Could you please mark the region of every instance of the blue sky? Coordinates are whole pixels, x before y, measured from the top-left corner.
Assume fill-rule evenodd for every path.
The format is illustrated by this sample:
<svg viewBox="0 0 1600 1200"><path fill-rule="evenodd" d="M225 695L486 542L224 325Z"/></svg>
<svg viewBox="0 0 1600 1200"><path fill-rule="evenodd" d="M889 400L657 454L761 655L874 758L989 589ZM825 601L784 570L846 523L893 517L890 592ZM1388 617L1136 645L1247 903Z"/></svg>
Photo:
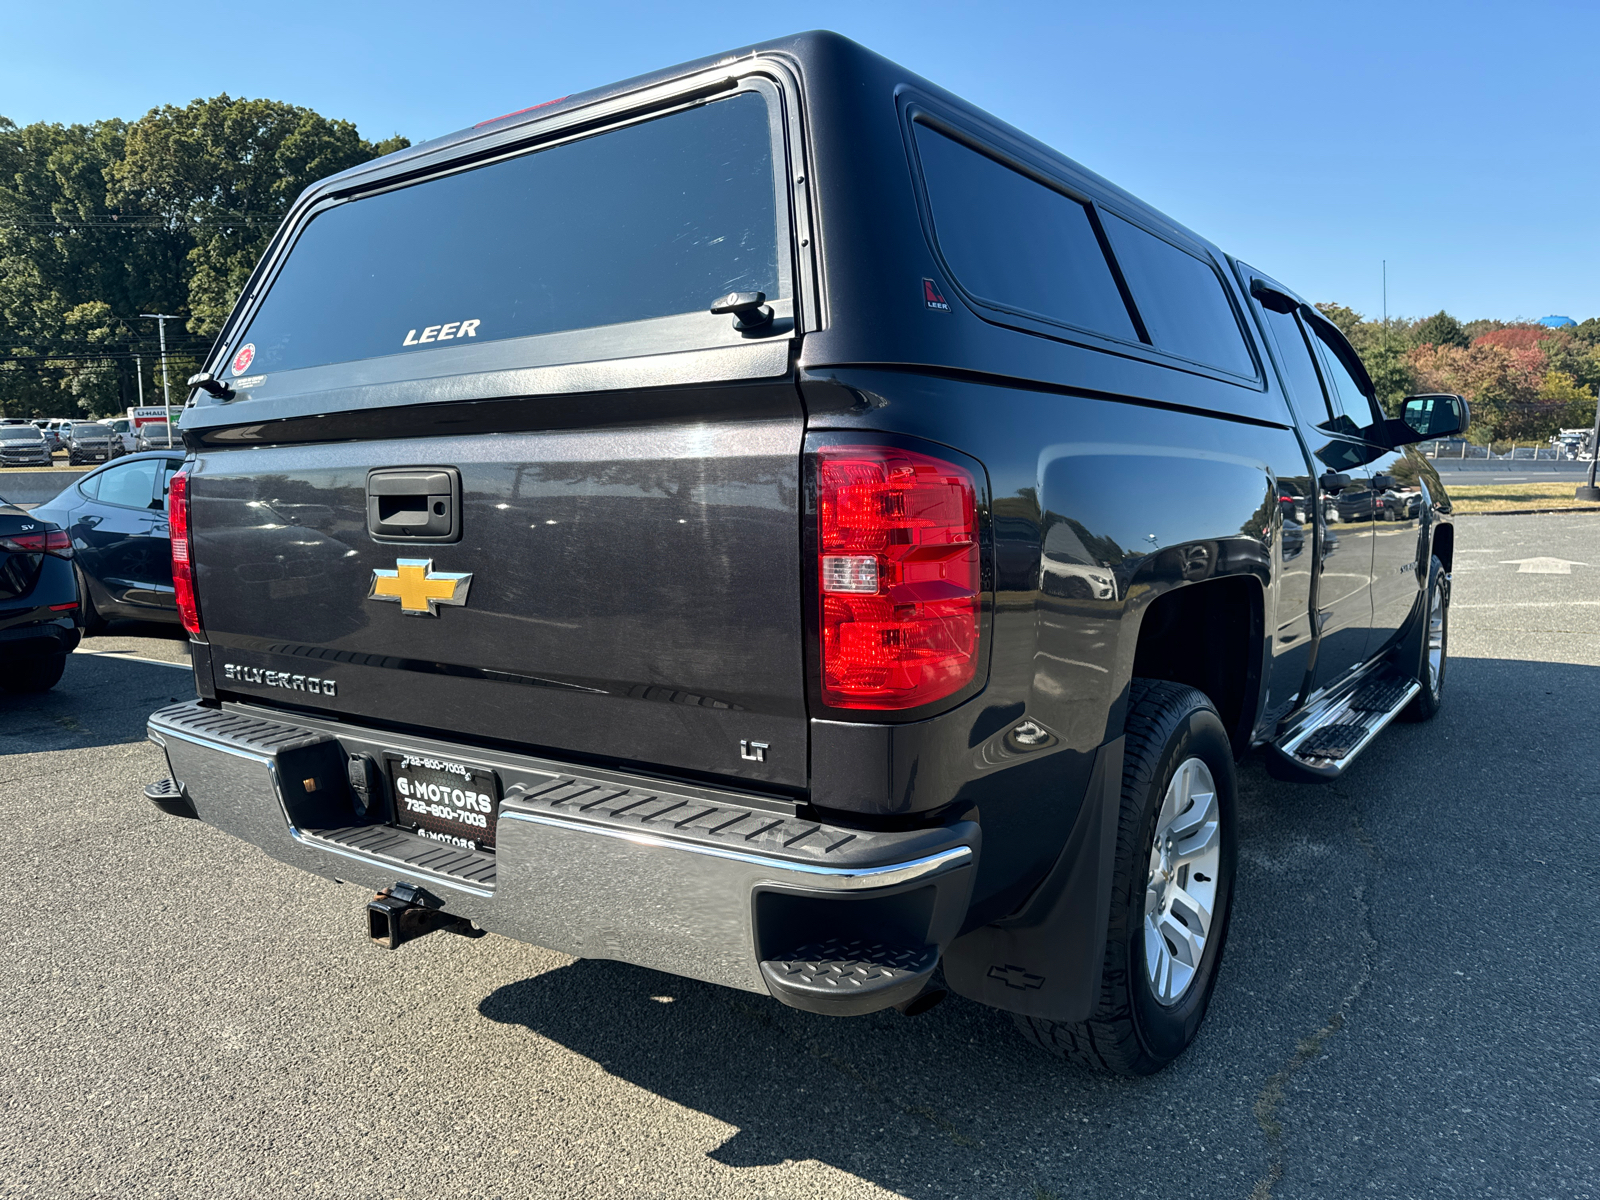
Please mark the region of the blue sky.
<svg viewBox="0 0 1600 1200"><path fill-rule="evenodd" d="M836 28L1036 135L1313 299L1334 299L1376 316L1382 305L1380 262L1388 259L1390 313L1421 316L1444 307L1462 317L1600 316L1600 3L1232 3L813 3L804 5L596 0L580 5L461 0L214 5L169 0L159 7L87 0L51 5L0 4L0 112L18 122L135 118L153 106L217 94L273 97L353 120L369 138L401 132L417 141L540 101L801 28Z"/></svg>

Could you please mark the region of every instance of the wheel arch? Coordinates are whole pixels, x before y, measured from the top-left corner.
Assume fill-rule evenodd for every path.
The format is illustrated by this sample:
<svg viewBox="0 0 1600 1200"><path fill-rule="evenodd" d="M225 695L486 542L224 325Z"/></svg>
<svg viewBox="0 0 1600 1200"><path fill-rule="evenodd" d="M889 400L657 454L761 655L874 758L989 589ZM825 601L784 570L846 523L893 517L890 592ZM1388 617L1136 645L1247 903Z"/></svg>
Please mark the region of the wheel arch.
<svg viewBox="0 0 1600 1200"><path fill-rule="evenodd" d="M1432 554L1440 559L1447 574L1452 570L1454 546L1454 527L1452 522L1441 522L1435 527L1431 541Z"/></svg>
<svg viewBox="0 0 1600 1200"><path fill-rule="evenodd" d="M1140 616L1127 683L1134 678L1160 679L1192 686L1210 698L1228 732L1237 758L1248 749L1260 705L1265 659L1265 588L1255 574L1236 574L1168 588L1146 606Z"/></svg>

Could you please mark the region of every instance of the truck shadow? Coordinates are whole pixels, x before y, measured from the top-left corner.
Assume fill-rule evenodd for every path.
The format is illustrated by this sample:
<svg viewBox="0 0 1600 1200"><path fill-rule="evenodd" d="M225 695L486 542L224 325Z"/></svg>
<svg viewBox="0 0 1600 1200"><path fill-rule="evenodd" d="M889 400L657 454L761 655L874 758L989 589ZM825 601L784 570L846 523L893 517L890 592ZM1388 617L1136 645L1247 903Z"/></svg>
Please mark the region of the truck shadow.
<svg viewBox="0 0 1600 1200"><path fill-rule="evenodd" d="M1318 1068L1299 1050L1336 1015L1345 1053L1367 1058L1369 1036L1382 1040L1384 1019L1358 981L1386 987L1371 931L1374 921L1403 919L1407 895L1438 882L1388 869L1385 846L1403 841L1409 822L1504 802L1493 775L1447 769L1442 747L1471 746L1475 756L1520 753L1506 711L1582 741L1587 716L1600 700L1600 667L1469 658L1452 663L1451 698L1435 723L1394 726L1332 787L1274 782L1254 759L1242 765L1240 807L1242 850L1230 944L1206 1026L1192 1050L1155 1078L1110 1078L1061 1063L1022 1041L1008 1017L954 996L928 1014L908 1019L892 1012L846 1021L797 1012L768 999L611 962L584 960L499 988L479 1004L482 1016L547 1038L649 1093L716 1119L736 1130L710 1157L731 1168L815 1160L910 1197L1126 1194L1135 1185L1195 1195L1194 1162L1163 1141L1207 1148L1204 1193L1244 1195L1279 1164L1284 1081L1293 1076L1313 1087ZM1572 774L1553 769L1549 785L1571 787Z"/></svg>

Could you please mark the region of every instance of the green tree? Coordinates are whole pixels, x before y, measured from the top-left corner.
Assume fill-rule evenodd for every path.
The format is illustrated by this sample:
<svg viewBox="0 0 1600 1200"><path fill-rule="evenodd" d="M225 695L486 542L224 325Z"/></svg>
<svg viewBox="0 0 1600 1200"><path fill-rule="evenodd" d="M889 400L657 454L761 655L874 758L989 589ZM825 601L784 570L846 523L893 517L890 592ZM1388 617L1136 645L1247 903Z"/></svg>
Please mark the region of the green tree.
<svg viewBox="0 0 1600 1200"><path fill-rule="evenodd" d="M400 136L377 143L361 140L353 125L280 102L221 97L155 110L133 124L116 120L69 126L42 122L22 127L0 116L0 404L9 415L74 415L118 409L138 395L132 355L143 353L147 388L156 357L155 328L138 314L163 311L187 317L186 325L168 323L169 373L180 382L191 371L295 197L315 180L410 144Z"/></svg>
<svg viewBox="0 0 1600 1200"><path fill-rule="evenodd" d="M1321 302L1313 306L1344 334L1352 342L1365 321L1363 315L1348 307L1331 302Z"/></svg>
<svg viewBox="0 0 1600 1200"><path fill-rule="evenodd" d="M270 100L236 99L223 95L183 107L167 106L153 110L128 130L126 152L111 170L117 194L127 202L159 216L164 227L186 236L188 328L196 334L215 334L294 199L313 182L411 144L399 135L376 144L361 138L352 122L327 119L308 109Z"/></svg>
<svg viewBox="0 0 1600 1200"><path fill-rule="evenodd" d="M1595 419L1596 395L1593 389L1580 385L1570 374L1552 369L1546 373L1538 392L1539 403L1551 411L1552 429L1590 426Z"/></svg>
<svg viewBox="0 0 1600 1200"><path fill-rule="evenodd" d="M1464 348L1469 345L1470 341L1460 321L1445 311L1441 311L1416 323L1409 332L1412 342L1419 345L1456 346Z"/></svg>
<svg viewBox="0 0 1600 1200"><path fill-rule="evenodd" d="M1415 390L1415 376L1408 356L1414 342L1409 322L1399 318L1390 318L1388 322L1367 320L1356 310L1327 301L1314 306L1341 331L1362 360L1373 382L1379 402L1388 415L1398 415L1401 399Z"/></svg>
<svg viewBox="0 0 1600 1200"><path fill-rule="evenodd" d="M1550 370L1570 375L1578 386L1591 390L1600 389L1600 344L1586 340L1574 329L1569 327L1552 330L1539 344L1546 354Z"/></svg>

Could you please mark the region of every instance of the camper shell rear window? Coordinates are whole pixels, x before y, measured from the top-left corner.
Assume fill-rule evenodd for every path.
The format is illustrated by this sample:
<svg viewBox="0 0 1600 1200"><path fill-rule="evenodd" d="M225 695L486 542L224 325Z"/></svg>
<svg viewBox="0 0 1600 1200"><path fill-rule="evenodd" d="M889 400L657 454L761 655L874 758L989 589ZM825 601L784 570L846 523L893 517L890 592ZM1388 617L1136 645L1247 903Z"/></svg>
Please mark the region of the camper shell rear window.
<svg viewBox="0 0 1600 1200"><path fill-rule="evenodd" d="M764 292L771 301L790 297L790 272L782 239L769 100L760 90L746 90L647 120L341 202L317 211L301 230L245 330L231 340L226 368L233 378L698 313L729 292Z"/></svg>

